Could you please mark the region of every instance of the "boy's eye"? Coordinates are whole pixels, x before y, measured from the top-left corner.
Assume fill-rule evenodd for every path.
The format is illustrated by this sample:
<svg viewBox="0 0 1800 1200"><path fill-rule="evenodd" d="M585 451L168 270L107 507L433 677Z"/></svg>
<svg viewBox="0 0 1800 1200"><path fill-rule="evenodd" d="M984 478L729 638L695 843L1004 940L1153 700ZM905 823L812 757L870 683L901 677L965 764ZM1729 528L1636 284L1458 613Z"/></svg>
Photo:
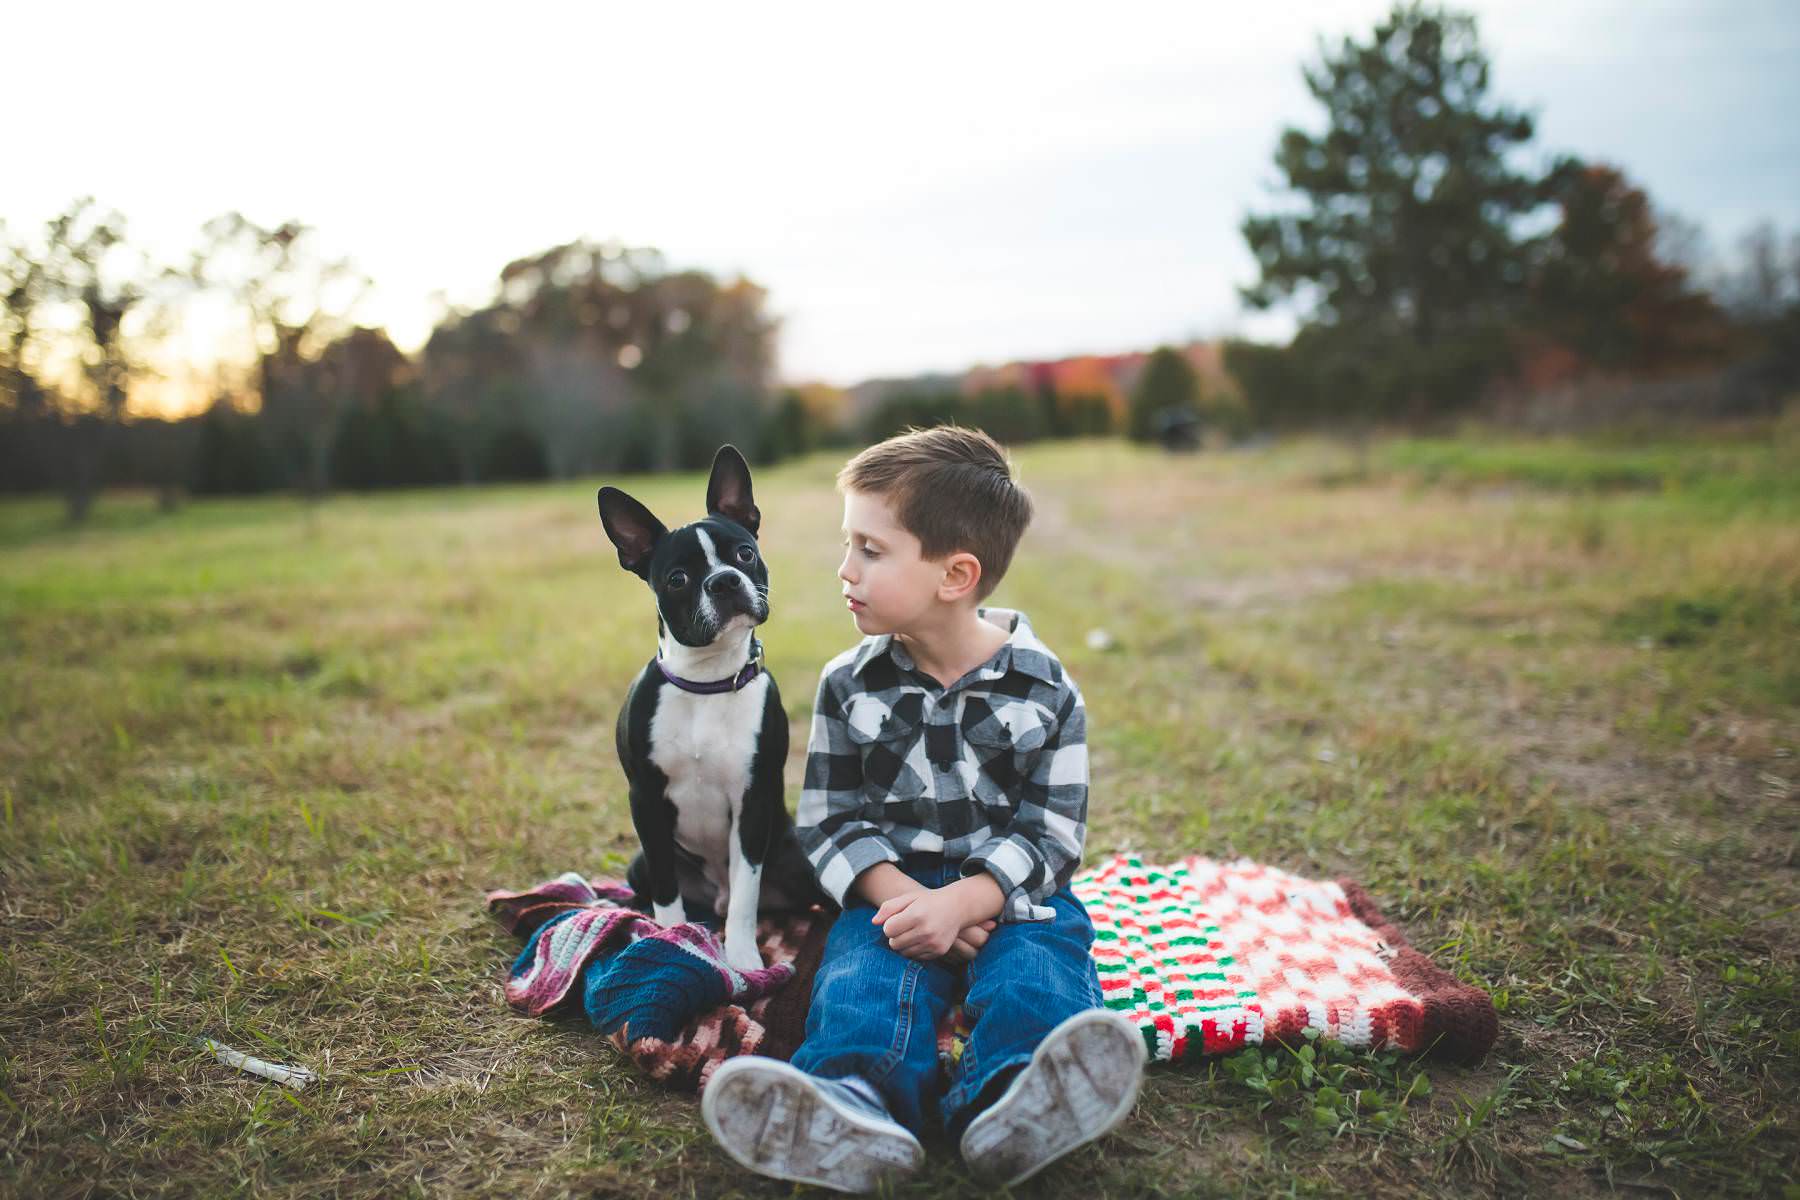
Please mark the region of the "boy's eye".
<svg viewBox="0 0 1800 1200"><path fill-rule="evenodd" d="M739 564L744 565L749 565L754 563L756 557L755 552L749 545L740 545L736 552L736 559Z"/></svg>
<svg viewBox="0 0 1800 1200"><path fill-rule="evenodd" d="M681 570L675 570L667 578L667 585L672 590L680 590L686 586L689 580L688 574Z"/></svg>

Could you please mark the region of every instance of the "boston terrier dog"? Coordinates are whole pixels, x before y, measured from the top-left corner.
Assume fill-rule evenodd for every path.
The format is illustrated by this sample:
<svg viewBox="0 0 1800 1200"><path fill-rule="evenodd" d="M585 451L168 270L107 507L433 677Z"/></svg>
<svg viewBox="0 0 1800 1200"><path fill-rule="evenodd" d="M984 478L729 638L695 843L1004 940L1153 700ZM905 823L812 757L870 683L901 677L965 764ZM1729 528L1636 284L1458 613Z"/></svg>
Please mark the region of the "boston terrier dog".
<svg viewBox="0 0 1800 1200"><path fill-rule="evenodd" d="M753 630L769 617L768 574L756 538L760 523L748 466L736 448L725 444L715 456L706 492L706 518L670 531L639 501L611 486L598 489L598 513L623 567L646 580L656 599L659 650L631 686L617 722L616 747L629 784L630 810L642 849L629 868L628 881L640 899L648 896L660 925L683 924L695 910L724 917L726 958L739 971L762 967L756 940L758 907L802 907L823 895L796 840L785 803L783 776L789 741L787 718Z"/></svg>

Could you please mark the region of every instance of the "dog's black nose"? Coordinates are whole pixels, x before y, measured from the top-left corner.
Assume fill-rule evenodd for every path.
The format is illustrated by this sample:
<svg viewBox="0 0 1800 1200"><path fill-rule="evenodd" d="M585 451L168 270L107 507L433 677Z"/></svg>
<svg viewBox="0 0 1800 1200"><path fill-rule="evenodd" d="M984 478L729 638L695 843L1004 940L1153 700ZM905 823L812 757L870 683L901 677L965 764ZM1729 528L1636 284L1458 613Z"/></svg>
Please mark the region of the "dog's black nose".
<svg viewBox="0 0 1800 1200"><path fill-rule="evenodd" d="M740 586L742 577L738 572L728 570L719 572L707 578L704 584L705 591L711 596L720 596L737 590Z"/></svg>

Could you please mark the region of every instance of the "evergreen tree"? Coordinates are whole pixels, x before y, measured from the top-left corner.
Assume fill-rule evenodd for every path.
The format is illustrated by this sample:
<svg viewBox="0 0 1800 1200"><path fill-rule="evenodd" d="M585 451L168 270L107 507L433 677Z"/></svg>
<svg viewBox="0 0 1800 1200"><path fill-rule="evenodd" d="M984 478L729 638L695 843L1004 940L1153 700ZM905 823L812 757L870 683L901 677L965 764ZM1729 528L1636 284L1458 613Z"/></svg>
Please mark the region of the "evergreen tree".
<svg viewBox="0 0 1800 1200"><path fill-rule="evenodd" d="M1243 294L1256 307L1296 301L1308 326L1335 335L1313 340L1378 361L1379 369L1367 372L1365 404L1418 416L1471 393L1504 358L1504 327L1524 298L1530 248L1519 225L1545 201L1547 182L1516 167L1511 158L1533 135L1532 116L1488 100L1489 68L1471 16L1409 3L1395 8L1365 44L1349 38L1303 72L1308 89L1325 109L1329 123L1321 136L1290 128L1283 133L1274 161L1301 204L1296 210L1249 216L1241 228L1260 268L1260 279Z"/></svg>
<svg viewBox="0 0 1800 1200"><path fill-rule="evenodd" d="M1163 347L1155 351L1149 358L1130 398L1128 435L1134 440L1147 441L1158 439L1168 420L1197 416L1200 405L1200 384L1197 372L1185 356L1173 348Z"/></svg>

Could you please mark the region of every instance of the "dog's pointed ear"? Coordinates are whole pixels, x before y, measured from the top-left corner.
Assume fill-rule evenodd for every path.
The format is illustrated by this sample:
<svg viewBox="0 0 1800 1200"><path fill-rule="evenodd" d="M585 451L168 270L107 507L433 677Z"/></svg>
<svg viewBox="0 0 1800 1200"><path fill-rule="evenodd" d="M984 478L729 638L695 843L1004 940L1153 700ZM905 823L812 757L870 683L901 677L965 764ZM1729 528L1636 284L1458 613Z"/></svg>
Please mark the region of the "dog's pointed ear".
<svg viewBox="0 0 1800 1200"><path fill-rule="evenodd" d="M712 466L706 500L707 512L720 514L740 524L753 535L757 534L760 521L760 512L753 499L749 466L740 452L732 445L724 444L717 452Z"/></svg>
<svg viewBox="0 0 1800 1200"><path fill-rule="evenodd" d="M666 527L641 503L621 490L607 486L599 489L597 499L599 513L609 539L617 547L621 566L646 579L651 556L657 543L667 532Z"/></svg>

